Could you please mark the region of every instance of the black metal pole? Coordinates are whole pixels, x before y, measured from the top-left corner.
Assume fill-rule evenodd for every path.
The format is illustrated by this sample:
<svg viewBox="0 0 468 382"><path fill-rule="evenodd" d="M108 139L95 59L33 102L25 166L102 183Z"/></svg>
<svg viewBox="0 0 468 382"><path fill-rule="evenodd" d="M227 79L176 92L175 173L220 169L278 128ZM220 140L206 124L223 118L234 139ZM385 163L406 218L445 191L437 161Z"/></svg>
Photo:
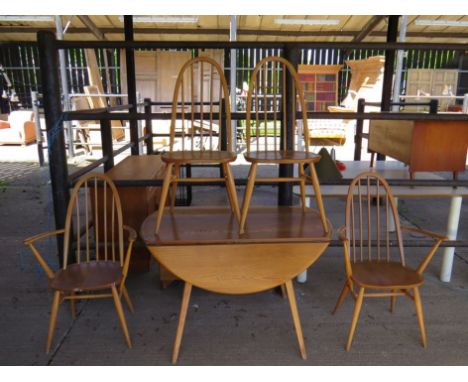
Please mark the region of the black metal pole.
<svg viewBox="0 0 468 382"><path fill-rule="evenodd" d="M104 163L104 171L106 172L111 169L114 165L113 147L111 121L109 120L101 120L100 123L101 138L102 146L102 155L108 159Z"/></svg>
<svg viewBox="0 0 468 382"><path fill-rule="evenodd" d="M432 114L437 114L438 110L438 100L434 99L433 99L429 101L429 113Z"/></svg>
<svg viewBox="0 0 468 382"><path fill-rule="evenodd" d="M225 104L222 99L219 99L221 116L220 120L221 124L221 134L220 138L221 142L221 150L227 150L227 129ZM230 49L224 49L224 74L225 78L230 78ZM227 98L224 101L227 103L231 102L227 96L228 95L223 95ZM229 89L235 89L235 87L232 87L232 84L230 84ZM228 127L231 128L231 126Z"/></svg>
<svg viewBox="0 0 468 382"><path fill-rule="evenodd" d="M364 120L359 118L356 121L355 145L354 158L355 161L360 161L361 159L362 142L363 124ZM357 111L359 113L363 113L365 110L365 99L361 98L359 100L358 98Z"/></svg>
<svg viewBox="0 0 468 382"><path fill-rule="evenodd" d="M227 126L226 115L225 104L222 99L219 100L220 104L220 124L221 126L219 140L220 138L220 147L222 151L227 151ZM223 167L220 163L220 165L218 165L219 169L219 177L222 178L225 176ZM224 187L226 183L220 183L220 187ZM226 100L227 103L230 100Z"/></svg>
<svg viewBox="0 0 468 382"><path fill-rule="evenodd" d="M383 81L382 98L382 102L381 111L390 111L391 103L392 91L393 77L395 61L395 50L385 50L385 57L384 72ZM395 43L397 39L398 31L399 16L395 15L391 15L388 20L387 37L387 43ZM377 160L385 160L385 155L377 153Z"/></svg>
<svg viewBox="0 0 468 382"><path fill-rule="evenodd" d="M128 112L133 113L137 112L136 104L137 106L136 91L136 76L135 65L134 48L126 48L126 67L127 83L128 103L132 105ZM132 119L129 121L130 129L130 140L134 144L131 150L131 155L139 155L138 132L138 124L137 120ZM134 40L133 25L133 16L129 15L124 15L124 25L125 41L130 42Z"/></svg>
<svg viewBox="0 0 468 382"><path fill-rule="evenodd" d="M145 98L144 101L145 106L144 107L144 111L147 116L146 120L145 118L146 131L147 139L146 137L145 141L147 148L147 154L149 155L153 154L154 150L153 145L153 135L152 137L153 132L152 127L152 120L151 115L150 117L152 107L151 106L151 99L149 98Z"/></svg>
<svg viewBox="0 0 468 382"><path fill-rule="evenodd" d="M295 111L295 89L292 76L283 73L286 77L286 89L283 89L283 96L286 97L286 110L282 111L286 113L286 147L281 147L281 150L294 150L294 129L296 122L294 119ZM278 189L278 205L293 205L293 184L288 182L280 182ZM299 61L300 53L299 49L287 46L284 50L284 57L297 69ZM293 165L287 164L279 164L279 177L293 177L294 171ZM283 141L282 136L281 138L281 144Z"/></svg>
<svg viewBox="0 0 468 382"><path fill-rule="evenodd" d="M58 57L58 52L55 45L56 39L54 33L47 31L40 31L37 35L43 98L48 144L49 166L52 190L56 230L64 228L69 198L67 158L65 148L63 125L61 121L62 113L61 105ZM60 264L63 263L63 236L58 234L57 239L58 253Z"/></svg>
<svg viewBox="0 0 468 382"><path fill-rule="evenodd" d="M31 91L31 96L32 106L34 114L35 126L38 157L40 167L44 167L44 161L43 144L41 127L40 120L39 111L40 103L38 97L38 91Z"/></svg>

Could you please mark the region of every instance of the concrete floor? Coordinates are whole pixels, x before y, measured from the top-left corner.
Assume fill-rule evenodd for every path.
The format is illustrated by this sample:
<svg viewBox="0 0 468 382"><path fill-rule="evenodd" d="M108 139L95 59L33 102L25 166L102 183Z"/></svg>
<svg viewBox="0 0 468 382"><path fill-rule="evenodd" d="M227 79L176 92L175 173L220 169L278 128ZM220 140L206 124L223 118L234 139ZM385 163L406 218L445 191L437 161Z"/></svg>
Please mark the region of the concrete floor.
<svg viewBox="0 0 468 382"><path fill-rule="evenodd" d="M353 305L349 297L335 316L330 314L345 279L341 248L329 248L309 270L308 280L305 284L294 283L308 357L304 362L300 357L288 303L275 290L247 296L226 296L195 289L192 295L178 365L468 365L468 251L461 249L456 252L452 281L445 284L438 279L442 251L438 252L426 272L426 282L421 291L429 346L425 350L420 344L420 335L413 304L410 300L399 298L393 315L388 311L389 299L371 299L364 303L351 352L344 351ZM78 317L73 322L67 305L61 306L55 333L52 352L48 355L44 352L48 326L51 298L46 278L29 251L22 243L24 238L53 228L53 212L48 180L48 167L40 169L35 163L7 162L10 157L1 156L0 163L0 229L2 240L0 263L0 365L170 365L183 285L177 283L164 290L159 288L157 264L153 261L150 272L130 275L127 286L135 307L135 314L125 312L134 348L126 348L111 299L78 303ZM401 202L401 213L407 221L416 222L425 228L443 232L446 224L448 200L411 200ZM217 188L194 188L194 205L225 203L224 190ZM344 201L326 199L326 212L335 228L343 222ZM254 204L276 204L276 190L270 187L261 187L255 194ZM459 237L467 240L468 205L463 206ZM46 240L41 248L56 267L53 240ZM410 264L420 259L425 251L409 248L407 254ZM245 176L246 167L240 165L235 171L236 176ZM238 187L240 197L244 190Z"/></svg>

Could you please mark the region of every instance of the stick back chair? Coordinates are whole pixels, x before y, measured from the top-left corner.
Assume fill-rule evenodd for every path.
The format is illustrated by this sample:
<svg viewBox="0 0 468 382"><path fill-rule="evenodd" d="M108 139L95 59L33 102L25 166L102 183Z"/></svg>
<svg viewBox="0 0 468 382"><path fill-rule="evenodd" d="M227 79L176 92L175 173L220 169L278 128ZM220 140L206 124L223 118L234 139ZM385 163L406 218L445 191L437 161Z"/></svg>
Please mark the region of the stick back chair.
<svg viewBox="0 0 468 382"><path fill-rule="evenodd" d="M393 313L397 296L406 296L414 301L422 339L422 345L426 347L426 336L419 288L424 282L423 273L439 246L446 237L433 232L417 228L401 226L395 201L390 187L382 176L373 172L364 172L356 177L350 185L347 198L345 224L338 232L344 248L345 269L347 278L332 314L336 313L349 291L355 301L354 311L347 341L346 350L350 349L364 297L390 297L390 311ZM407 266L405 256L402 235L403 231L423 234L434 239L435 243L416 269Z"/></svg>
<svg viewBox="0 0 468 382"><path fill-rule="evenodd" d="M131 349L131 342L121 302L122 295L132 313L133 307L125 285L134 240L136 239L136 232L130 227L123 225L121 202L116 188L112 181L105 174L91 173L78 180L72 191L66 215L65 228L43 233L24 240L29 247L49 279L49 285L53 292L53 298L46 351L50 351L59 306L65 299L70 301L73 319L76 314L75 301L82 299L112 298L114 302L122 329L127 345ZM54 235L63 235L63 267L55 272L51 268L35 246L35 242ZM124 247L124 229L128 235L128 241L127 248Z"/></svg>
<svg viewBox="0 0 468 382"><path fill-rule="evenodd" d="M170 131L170 150L161 156L162 161L166 163L166 172L164 177L156 223L156 233L158 233L170 188L172 187L171 209L174 205L177 183L181 181L187 182L225 182L231 208L239 222L240 213L233 175L228 163L236 161L236 155L233 151L231 131L231 115L228 89L222 68L216 61L208 57L196 57L185 63L179 72L174 91L172 107L172 117ZM222 169L222 176L218 178L181 178L180 173L181 166L195 164L212 164L219 165ZM222 143L222 137L226 138L226 146L224 150ZM225 122L221 115L225 112Z"/></svg>
<svg viewBox="0 0 468 382"><path fill-rule="evenodd" d="M324 231L327 232L328 228L322 201L318 179L314 164L320 160L320 156L309 151L309 131L307 123L307 112L302 85L295 69L291 63L282 57L270 56L261 60L256 66L253 71L247 97L246 130L246 152L243 157L251 164L241 212L240 233L244 232L248 211L255 182L300 182L302 208L306 210L306 200L305 187L306 181L310 181L313 185ZM299 177L256 178L257 164L297 164ZM288 126L287 119L287 106L286 85L289 77L291 81L293 98L293 126ZM286 138L288 130L292 130L292 142L289 147ZM305 164L309 164L310 176L305 173ZM283 97L277 96L282 91ZM300 116L296 115L299 109Z"/></svg>

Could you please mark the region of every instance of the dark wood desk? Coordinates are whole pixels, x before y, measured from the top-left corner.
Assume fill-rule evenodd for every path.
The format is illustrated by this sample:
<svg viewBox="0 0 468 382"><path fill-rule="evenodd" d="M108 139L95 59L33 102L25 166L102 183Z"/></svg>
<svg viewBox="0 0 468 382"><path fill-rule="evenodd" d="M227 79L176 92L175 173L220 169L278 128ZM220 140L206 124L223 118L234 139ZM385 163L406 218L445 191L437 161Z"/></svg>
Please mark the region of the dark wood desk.
<svg viewBox="0 0 468 382"><path fill-rule="evenodd" d="M122 205L123 220L126 225L138 230L146 217L157 209L159 199L160 187L121 187L117 186ZM161 179L164 175L164 165L161 160L159 155L144 155L140 156L129 156L105 173L114 181L119 180L136 180ZM140 245L134 246L130 267L130 271L148 271L151 257L148 251L140 240Z"/></svg>
<svg viewBox="0 0 468 382"><path fill-rule="evenodd" d="M192 286L219 293L234 294L247 294L259 292L281 286L286 290L302 357L306 359L306 352L293 289L292 279L316 261L328 246L332 230L328 221L328 233L324 232L322 223L318 211L310 210L303 212L301 208L286 207L272 208L252 208L249 215L249 221L244 234L240 235L237 222L230 210L222 208L186 208L175 208L172 214L168 212L164 215L159 234L155 234L155 214L150 215L141 226L140 234L154 258L170 271L185 282L184 290L172 361L176 364L178 356Z"/></svg>

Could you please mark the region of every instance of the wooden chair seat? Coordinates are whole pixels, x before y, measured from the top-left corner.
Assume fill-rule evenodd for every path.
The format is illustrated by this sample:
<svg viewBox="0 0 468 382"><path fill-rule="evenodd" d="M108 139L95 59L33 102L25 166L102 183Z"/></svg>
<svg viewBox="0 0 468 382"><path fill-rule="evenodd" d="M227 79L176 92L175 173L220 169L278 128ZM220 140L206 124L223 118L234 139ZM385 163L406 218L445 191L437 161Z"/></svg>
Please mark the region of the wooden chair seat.
<svg viewBox="0 0 468 382"><path fill-rule="evenodd" d="M352 265L352 280L363 287L373 289L400 289L413 288L423 284L423 277L414 270L404 266L398 262L376 261L368 261L364 262L357 262Z"/></svg>
<svg viewBox="0 0 468 382"><path fill-rule="evenodd" d="M50 282L51 289L68 292L92 291L111 288L114 285L119 285L123 277L123 268L118 262L106 261L94 261L89 263L71 264L65 269L61 269L56 272L55 276Z"/></svg>
<svg viewBox="0 0 468 382"><path fill-rule="evenodd" d="M318 162L321 156L310 152L288 151L264 151L262 152L251 152L244 155L246 161L254 163L277 163L284 164L303 163Z"/></svg>
<svg viewBox="0 0 468 382"><path fill-rule="evenodd" d="M172 152L167 152L162 154L161 157L162 161L166 163L186 164L191 163L225 163L232 162L236 160L236 154L230 152L224 151L176 151Z"/></svg>

